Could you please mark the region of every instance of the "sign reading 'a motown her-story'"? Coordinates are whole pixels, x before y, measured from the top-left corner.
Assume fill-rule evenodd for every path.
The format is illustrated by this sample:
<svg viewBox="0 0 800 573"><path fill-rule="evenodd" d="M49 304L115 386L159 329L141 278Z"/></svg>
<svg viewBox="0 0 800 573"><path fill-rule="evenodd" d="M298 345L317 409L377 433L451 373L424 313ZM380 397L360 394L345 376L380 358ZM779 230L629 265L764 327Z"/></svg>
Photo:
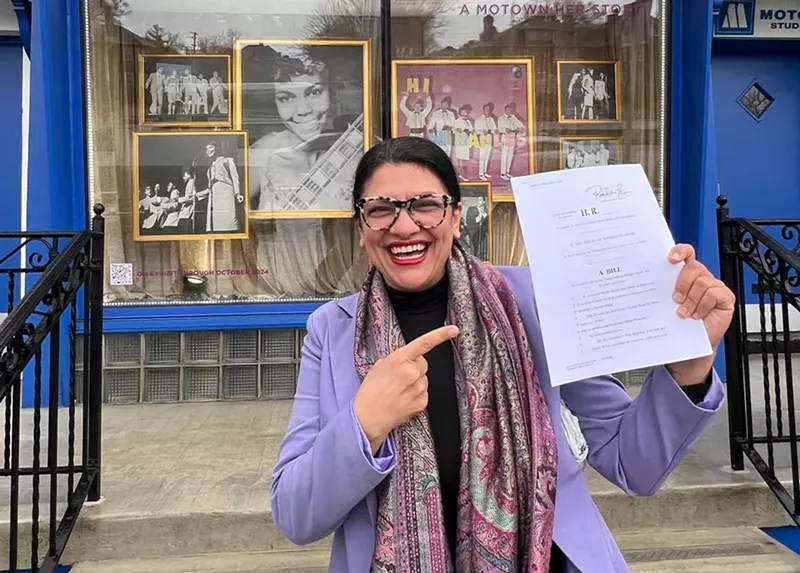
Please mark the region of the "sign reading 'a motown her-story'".
<svg viewBox="0 0 800 573"><path fill-rule="evenodd" d="M715 14L715 37L750 38L789 38L800 39L800 3L796 0L725 0Z"/></svg>

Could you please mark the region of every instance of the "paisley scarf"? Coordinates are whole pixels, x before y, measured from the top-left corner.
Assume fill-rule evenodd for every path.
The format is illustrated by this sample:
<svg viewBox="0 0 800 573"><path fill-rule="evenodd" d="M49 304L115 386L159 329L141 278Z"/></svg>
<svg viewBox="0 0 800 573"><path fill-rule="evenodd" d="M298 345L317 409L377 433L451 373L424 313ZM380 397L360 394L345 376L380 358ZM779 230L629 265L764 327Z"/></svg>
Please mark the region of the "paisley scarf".
<svg viewBox="0 0 800 573"><path fill-rule="evenodd" d="M553 530L557 459L556 443L551 419L537 378L531 352L519 309L505 278L495 268L466 253L456 242L446 268L449 275L448 322L459 327L459 336L452 341L453 346L462 448L457 520L456 555L452 559L446 538L437 463L428 416L424 411L393 431L397 456L396 467L377 489L378 513L375 550L371 569L372 573L452 573L475 573L501 572L548 573ZM372 266L363 284L357 308L355 366L362 381L374 363L405 344L381 274Z"/></svg>

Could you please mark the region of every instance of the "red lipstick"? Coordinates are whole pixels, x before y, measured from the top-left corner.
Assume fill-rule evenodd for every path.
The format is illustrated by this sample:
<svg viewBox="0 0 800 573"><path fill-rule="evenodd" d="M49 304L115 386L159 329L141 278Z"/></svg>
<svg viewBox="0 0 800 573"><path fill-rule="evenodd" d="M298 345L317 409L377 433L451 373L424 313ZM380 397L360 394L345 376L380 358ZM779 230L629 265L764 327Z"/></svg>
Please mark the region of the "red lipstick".
<svg viewBox="0 0 800 573"><path fill-rule="evenodd" d="M416 265L422 263L427 256L428 251L430 247L429 243L422 241L397 241L390 244L387 248L387 250L393 263L401 266ZM420 250L414 250L403 252L393 252L393 249L397 249L402 247L416 247Z"/></svg>

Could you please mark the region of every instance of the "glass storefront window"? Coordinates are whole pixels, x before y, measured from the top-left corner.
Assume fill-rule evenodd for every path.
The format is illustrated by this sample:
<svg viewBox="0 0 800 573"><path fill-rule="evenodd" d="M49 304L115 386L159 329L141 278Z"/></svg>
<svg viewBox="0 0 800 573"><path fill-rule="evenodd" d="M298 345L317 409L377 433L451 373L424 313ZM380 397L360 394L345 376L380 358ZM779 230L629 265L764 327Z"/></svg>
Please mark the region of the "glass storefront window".
<svg viewBox="0 0 800 573"><path fill-rule="evenodd" d="M208 302L318 300L346 295L357 290L367 265L350 208L353 169L364 151L381 138L381 116L389 105L393 134L431 138L449 153L461 178L464 201L462 240L474 254L498 264L528 264L508 180L516 175L594 165L637 162L643 166L660 201L664 186L665 2L657 0L619 0L614 3L540 1L491 3L438 0L393 0L392 5L392 77L382 78L380 0L300 0L290 3L268 0L85 0L90 205L98 201L106 205L107 250L106 301L110 304L145 304L204 300Z"/></svg>

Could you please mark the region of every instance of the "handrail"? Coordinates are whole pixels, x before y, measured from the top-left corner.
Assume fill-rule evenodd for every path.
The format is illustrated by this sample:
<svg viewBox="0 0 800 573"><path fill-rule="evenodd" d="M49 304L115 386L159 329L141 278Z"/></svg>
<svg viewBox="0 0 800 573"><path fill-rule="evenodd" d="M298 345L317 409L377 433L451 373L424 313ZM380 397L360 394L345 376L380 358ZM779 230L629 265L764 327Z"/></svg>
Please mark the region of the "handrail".
<svg viewBox="0 0 800 573"><path fill-rule="evenodd" d="M729 438L731 467L735 472L744 470L746 457L795 523L800 525L800 458L795 399L793 355L797 353L790 328L790 310L800 308L800 220L732 218L728 216L727 198L719 196L717 214L721 279L736 295L732 324L724 336ZM775 472L791 469L791 493L784 485ZM781 237L793 245L789 248L773 235L777 225Z"/></svg>
<svg viewBox="0 0 800 573"><path fill-rule="evenodd" d="M11 343L17 331L24 326L27 321L54 285L60 281L66 269L88 243L92 235L91 231L83 231L74 236L66 248L57 255L44 270L41 277L23 299L8 315L0 325L0 348L4 348Z"/></svg>
<svg viewBox="0 0 800 573"><path fill-rule="evenodd" d="M22 241L6 241L7 252L0 256L0 279L8 280L8 316L0 324L0 416L4 421L4 439L0 445L0 478L8 480L9 520L7 566L0 565L0 569L16 573L23 561L38 573L55 573L85 502L100 500L101 480L102 387L104 230L102 205L95 205L92 229L68 233L26 233ZM37 273L36 280L17 304L15 277L24 273ZM21 521L22 479L30 482L30 522ZM32 431L21 421L28 416L23 409L23 370L25 397L32 393L32 417ZM16 262L17 255L28 244L37 244L26 261ZM40 491L44 481L49 485L47 511L41 511L45 496ZM32 455L20 452L22 444L32 439ZM0 233L0 239L19 238L20 233ZM84 329L78 332L78 313L83 315ZM67 499L67 508L59 511L59 499ZM29 557L20 556L22 546L28 549L29 538ZM66 417L66 428L58 422L61 415ZM29 537L20 535L23 528L29 529ZM83 352L76 350L82 338ZM82 353L82 366L77 362Z"/></svg>
<svg viewBox="0 0 800 573"><path fill-rule="evenodd" d="M763 230L759 225L791 225L800 224L800 221L783 221L771 219L765 219L759 220L730 217L721 222L722 225L730 225L739 226L751 233L760 242L766 245L772 250L781 258L785 259L793 266L800 269L800 255L789 249Z"/></svg>

